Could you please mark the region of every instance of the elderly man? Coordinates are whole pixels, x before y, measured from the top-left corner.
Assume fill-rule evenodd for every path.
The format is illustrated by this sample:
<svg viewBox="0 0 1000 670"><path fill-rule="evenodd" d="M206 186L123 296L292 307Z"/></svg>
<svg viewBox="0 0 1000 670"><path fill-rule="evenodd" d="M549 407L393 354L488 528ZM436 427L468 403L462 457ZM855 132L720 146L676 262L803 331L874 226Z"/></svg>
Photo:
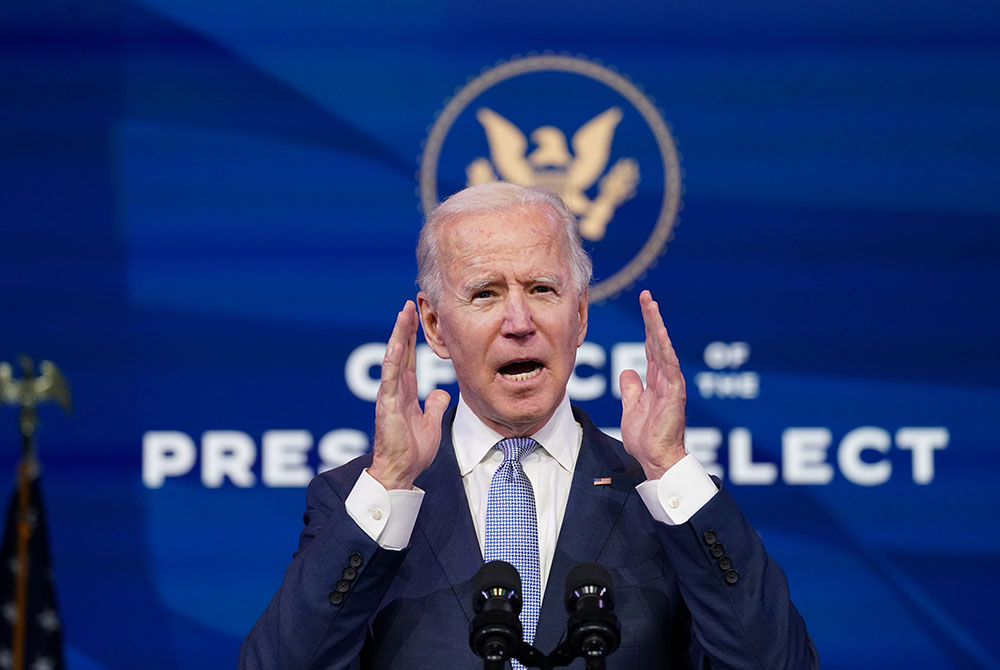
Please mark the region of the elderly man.
<svg viewBox="0 0 1000 670"><path fill-rule="evenodd" d="M523 581L525 639L546 653L558 645L566 623L562 592L566 574L578 562L597 561L611 573L622 632L622 645L608 660L608 668L800 668L816 666L815 650L790 599L785 577L729 496L684 449L685 382L659 311L648 290L640 294L648 362L645 386L634 370L621 374L623 444L601 433L583 412L571 406L565 389L587 329L590 261L581 246L576 220L557 196L547 191L499 183L468 188L443 202L426 221L418 247L419 312L409 300L398 315L386 351L376 409L373 453L315 478L307 492L306 525L282 585L242 646L240 668L479 668L467 642L473 602L473 577L485 559L505 559L517 566ZM418 405L414 352L419 322L433 351L454 364L460 391L457 408L447 412L450 395L437 389Z"/></svg>

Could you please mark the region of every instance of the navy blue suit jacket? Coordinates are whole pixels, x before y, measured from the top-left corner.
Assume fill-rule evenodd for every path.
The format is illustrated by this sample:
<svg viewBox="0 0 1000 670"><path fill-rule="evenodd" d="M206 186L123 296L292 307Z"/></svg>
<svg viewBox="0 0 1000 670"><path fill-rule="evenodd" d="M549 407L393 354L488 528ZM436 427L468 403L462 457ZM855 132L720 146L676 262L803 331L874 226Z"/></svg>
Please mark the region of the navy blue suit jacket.
<svg viewBox="0 0 1000 670"><path fill-rule="evenodd" d="M687 523L675 527L655 522L634 488L646 478L637 462L626 454L620 442L602 434L582 411L573 408L584 434L566 510L544 596L534 645L546 654L559 644L567 622L562 598L566 575L575 564L593 561L605 566L611 575L622 632L621 646L608 660L607 667L634 670L645 668L815 668L816 653L801 618L790 601L784 573L770 557L726 490L721 490ZM315 478L307 490L306 525L280 588L242 646L239 662L241 670L287 668L479 668L483 663L468 648L468 633L473 614L473 577L483 562L451 441L454 408L444 417L442 442L434 462L414 483L426 492L408 549L400 551L381 550L347 514L344 503L362 470L370 465L370 454ZM721 569L705 534L728 556L739 579ZM594 486L594 478L610 477L611 485Z"/></svg>

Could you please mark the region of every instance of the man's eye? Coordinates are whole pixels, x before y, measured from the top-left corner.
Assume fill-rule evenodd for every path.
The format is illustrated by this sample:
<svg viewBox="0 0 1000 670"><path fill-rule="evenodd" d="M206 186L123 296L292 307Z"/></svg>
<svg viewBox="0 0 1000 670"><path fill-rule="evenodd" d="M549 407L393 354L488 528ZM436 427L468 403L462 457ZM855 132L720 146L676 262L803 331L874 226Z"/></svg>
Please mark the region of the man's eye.
<svg viewBox="0 0 1000 670"><path fill-rule="evenodd" d="M553 292L553 288L551 286L543 285L539 285L534 288L535 293L549 293Z"/></svg>
<svg viewBox="0 0 1000 670"><path fill-rule="evenodd" d="M478 292L474 295L474 299L487 299L493 296L493 292L489 290L483 290Z"/></svg>

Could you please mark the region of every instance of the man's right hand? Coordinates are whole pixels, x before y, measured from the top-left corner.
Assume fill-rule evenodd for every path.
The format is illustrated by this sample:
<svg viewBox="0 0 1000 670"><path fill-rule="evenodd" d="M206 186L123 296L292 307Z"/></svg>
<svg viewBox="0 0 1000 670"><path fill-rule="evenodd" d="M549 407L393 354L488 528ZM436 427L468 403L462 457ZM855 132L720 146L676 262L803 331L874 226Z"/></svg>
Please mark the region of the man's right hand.
<svg viewBox="0 0 1000 670"><path fill-rule="evenodd" d="M425 402L425 411L421 410L417 393L415 341L419 322L415 304L408 300L397 317L386 351L382 366L381 381L376 401L373 461L368 473L387 489L410 489L416 477L428 467L435 457L441 438L441 419L450 402L450 395L445 391L438 389L431 392Z"/></svg>

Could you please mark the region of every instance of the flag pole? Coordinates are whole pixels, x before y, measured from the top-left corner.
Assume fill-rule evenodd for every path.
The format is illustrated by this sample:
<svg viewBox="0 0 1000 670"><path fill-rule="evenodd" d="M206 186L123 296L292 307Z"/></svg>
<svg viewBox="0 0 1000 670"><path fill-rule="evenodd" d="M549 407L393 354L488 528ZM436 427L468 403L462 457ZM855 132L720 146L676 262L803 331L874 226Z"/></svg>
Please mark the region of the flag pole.
<svg viewBox="0 0 1000 670"><path fill-rule="evenodd" d="M11 404L20 406L19 419L22 447L21 459L18 465L18 484L16 522L17 535L15 597L15 615L12 634L12 670L25 670L25 647L27 632L27 612L30 558L30 541L35 529L37 515L31 513L29 500L31 483L38 473L38 464L35 457L34 438L37 427L37 412L36 407L39 402L56 401L68 412L72 411L69 387L59 369L49 361L41 361L41 376L35 376L33 362L29 357L23 355L18 358L24 372L21 380L14 380L10 364L0 362L0 404Z"/></svg>
<svg viewBox="0 0 1000 670"><path fill-rule="evenodd" d="M34 459L33 446L33 438L36 414L34 406L23 405L21 409L19 422L22 436L22 455L18 467L17 548L17 566L15 588L15 606L16 616L13 626L12 644L13 670L24 670L24 654L26 635L28 586L30 565L29 544L34 529L28 514L30 481L33 471L37 473L37 465Z"/></svg>

